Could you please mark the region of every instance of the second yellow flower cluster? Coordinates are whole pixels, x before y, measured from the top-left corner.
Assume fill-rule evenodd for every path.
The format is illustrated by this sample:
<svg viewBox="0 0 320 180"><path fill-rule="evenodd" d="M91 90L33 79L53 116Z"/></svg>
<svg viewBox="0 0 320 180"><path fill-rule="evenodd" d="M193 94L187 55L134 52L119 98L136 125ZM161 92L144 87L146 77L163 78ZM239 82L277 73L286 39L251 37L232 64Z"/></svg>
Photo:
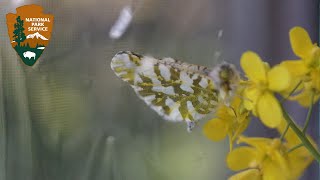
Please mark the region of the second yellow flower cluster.
<svg viewBox="0 0 320 180"><path fill-rule="evenodd" d="M275 96L275 92L281 95L286 99L293 100L305 107L312 106L320 97L320 48L315 44L313 44L307 32L302 27L295 27L290 30L289 36L293 51L300 59L283 61L279 64L271 68L268 63L264 62L255 52L248 51L243 54L240 61L241 66L246 75L247 80L241 81L239 90L230 105L221 105L216 112L216 117L206 123L203 129L205 135L210 139L214 141L218 141L224 139L227 135L229 136L230 152L227 157L227 163L230 169L241 172L231 177L230 179L261 179L266 180L285 179L297 179L313 160L313 156L309 152L303 145L296 133L289 126L284 117L285 112L281 103ZM270 128L276 128L282 134L280 138L267 138L245 137L241 135L250 122L249 118L250 112L259 118L263 124ZM247 146L241 146L233 149L233 145L236 141L239 143L243 143ZM309 137L305 137L311 144L316 145Z"/></svg>

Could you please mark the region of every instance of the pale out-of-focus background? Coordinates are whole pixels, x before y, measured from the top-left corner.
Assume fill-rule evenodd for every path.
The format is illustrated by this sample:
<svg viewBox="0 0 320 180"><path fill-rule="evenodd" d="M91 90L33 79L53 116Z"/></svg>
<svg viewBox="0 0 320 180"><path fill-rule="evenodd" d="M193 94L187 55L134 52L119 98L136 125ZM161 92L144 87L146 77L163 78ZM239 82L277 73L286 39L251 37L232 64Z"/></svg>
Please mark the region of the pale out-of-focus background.
<svg viewBox="0 0 320 180"><path fill-rule="evenodd" d="M114 54L121 50L129 50L158 57L172 57L191 63L212 66L223 60L239 65L239 59L243 51L252 50L260 54L263 59L273 64L285 59L295 59L290 47L288 35L289 28L298 25L308 30L315 43L318 37L318 4L316 0L303 1L295 0L269 1L243 0L232 1L216 0L85 0L50 1L20 0L1 0L0 5L0 45L0 180L160 180L192 179L211 180L224 180L230 175L225 163L225 157L228 152L228 142L211 142L203 136L200 125L191 134L187 133L185 124L178 124L163 121L159 116L138 99L130 87L115 76L109 65ZM53 14L55 18L53 33L49 44L37 64L31 68L22 64L10 44L5 23L5 15L10 12L15 12L15 7L33 3L42 5L47 13ZM118 17L121 10L130 4L135 10L131 24L123 36L117 40L111 40L108 32ZM257 121L253 120L246 134L272 137L277 135L275 131L266 129ZM312 180L318 178L318 166L314 162L302 179ZM303 121L306 111L302 111L300 107L295 104L288 106L296 117ZM314 112L312 124L309 132L317 139L318 126L316 110Z"/></svg>

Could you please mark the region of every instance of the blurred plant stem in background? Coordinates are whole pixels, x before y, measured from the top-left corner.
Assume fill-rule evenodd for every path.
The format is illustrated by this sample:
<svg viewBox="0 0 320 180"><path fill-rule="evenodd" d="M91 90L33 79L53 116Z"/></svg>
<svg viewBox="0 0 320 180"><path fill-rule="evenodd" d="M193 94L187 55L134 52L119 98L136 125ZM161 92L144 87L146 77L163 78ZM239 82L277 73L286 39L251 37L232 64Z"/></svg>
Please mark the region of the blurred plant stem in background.
<svg viewBox="0 0 320 180"><path fill-rule="evenodd" d="M3 41L1 60L2 85L4 98L1 106L5 108L4 119L2 124L5 125L4 135L2 141L5 149L4 153L6 158L0 160L6 165L3 171L4 171L5 179L20 179L33 180L33 160L32 143L33 145L32 136L32 125L29 112L29 104L28 100L25 75L23 69L18 63L18 61L11 61L17 58L15 51L3 51L6 49L11 48L9 44ZM16 169L21 169L20 173L16 173ZM7 168L9 167L16 167L14 168Z"/></svg>
<svg viewBox="0 0 320 180"><path fill-rule="evenodd" d="M3 55L1 47L0 50L0 92L0 134L0 180L5 180L6 178L6 158L7 160L6 153L6 143L7 139L6 132L7 134L6 127L5 115L4 98L4 88L2 74L2 69Z"/></svg>

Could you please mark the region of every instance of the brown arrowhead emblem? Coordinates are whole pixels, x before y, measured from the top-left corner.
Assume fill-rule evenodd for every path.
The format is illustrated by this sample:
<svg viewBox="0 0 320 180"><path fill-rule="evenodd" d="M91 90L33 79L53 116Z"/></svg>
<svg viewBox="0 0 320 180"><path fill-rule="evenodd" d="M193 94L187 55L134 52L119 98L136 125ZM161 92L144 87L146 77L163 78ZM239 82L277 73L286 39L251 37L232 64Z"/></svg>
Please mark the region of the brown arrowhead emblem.
<svg viewBox="0 0 320 180"><path fill-rule="evenodd" d="M51 37L51 33L53 26L54 16L49 14L43 14L43 9L41 6L32 4L34 5L27 5L16 8L17 14L10 13L6 15L8 31L8 33L12 47L16 50L17 53L26 65L30 66L34 65L37 60L41 55L48 44Z"/></svg>

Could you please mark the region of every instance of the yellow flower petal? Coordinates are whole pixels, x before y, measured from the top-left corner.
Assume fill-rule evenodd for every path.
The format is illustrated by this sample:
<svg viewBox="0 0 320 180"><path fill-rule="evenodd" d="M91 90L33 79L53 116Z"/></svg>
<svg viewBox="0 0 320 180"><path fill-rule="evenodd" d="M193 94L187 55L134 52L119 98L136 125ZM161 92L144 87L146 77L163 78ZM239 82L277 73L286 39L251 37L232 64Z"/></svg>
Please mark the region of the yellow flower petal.
<svg viewBox="0 0 320 180"><path fill-rule="evenodd" d="M258 102L257 107L258 114L263 123L267 126L271 128L274 128L278 126L283 118L282 110L277 99L271 93L267 92L260 97Z"/></svg>
<svg viewBox="0 0 320 180"><path fill-rule="evenodd" d="M245 131L248 126L248 125L250 121L249 116L248 118L249 114L250 113L245 113L247 114L244 114L239 117L238 118L239 122L237 127L234 133L234 135L233 139L234 139L240 135L241 133Z"/></svg>
<svg viewBox="0 0 320 180"><path fill-rule="evenodd" d="M285 138L288 148L290 148L301 143L301 140L299 138L291 128L289 126L289 128L286 133ZM280 124L277 128L280 134L282 134L285 130L287 126L287 122L284 120L282 120ZM302 147L301 148L302 150Z"/></svg>
<svg viewBox="0 0 320 180"><path fill-rule="evenodd" d="M278 127L277 128L277 129L280 133L281 134L284 132L287 126L287 123L285 119L283 119L280 123Z"/></svg>
<svg viewBox="0 0 320 180"><path fill-rule="evenodd" d="M272 139L268 138L258 137L250 137L240 136L238 140L238 143L245 143L249 145L262 151L267 151L267 147L272 143Z"/></svg>
<svg viewBox="0 0 320 180"><path fill-rule="evenodd" d="M301 144L301 141L295 132L290 128L289 128L285 136L286 145L287 149L289 149L297 145ZM301 147L288 154L290 157L289 159L294 156L297 156L305 158L309 156L311 157L311 155L308 150L304 147ZM280 134L282 134L285 129L287 124L285 120L283 120L279 126L277 128ZM311 143L314 147L317 147L317 143L309 136L307 134L307 137Z"/></svg>
<svg viewBox="0 0 320 180"><path fill-rule="evenodd" d="M244 102L243 100L244 106L245 108L249 110L253 110L255 105L256 105L258 99L261 94L261 91L258 89L252 86L253 87L249 87L245 89L243 93L244 97Z"/></svg>
<svg viewBox="0 0 320 180"><path fill-rule="evenodd" d="M312 87L318 91L319 93L320 91L320 68L316 69L310 72L310 77L312 81Z"/></svg>
<svg viewBox="0 0 320 180"><path fill-rule="evenodd" d="M203 130L204 135L211 140L215 141L219 141L225 138L228 132L228 127L224 121L220 119L216 118L211 120L210 120L204 125Z"/></svg>
<svg viewBox="0 0 320 180"><path fill-rule="evenodd" d="M231 121L235 116L231 108L225 105L222 105L218 107L216 113L215 113L217 118L219 118L229 122L231 122Z"/></svg>
<svg viewBox="0 0 320 180"><path fill-rule="evenodd" d="M276 66L270 70L267 75L269 84L269 89L273 90L274 91L278 91L278 92L282 91L286 89L290 86L290 76L289 72L285 67L281 66Z"/></svg>
<svg viewBox="0 0 320 180"><path fill-rule="evenodd" d="M257 169L249 169L238 173L234 175L227 179L230 180L262 180L262 177L260 171Z"/></svg>
<svg viewBox="0 0 320 180"><path fill-rule="evenodd" d="M249 79L257 83L262 82L266 82L266 70L267 72L266 66L265 64L257 54L253 52L249 51L248 51L244 53L243 54L240 61L242 69L243 69Z"/></svg>
<svg viewBox="0 0 320 180"><path fill-rule="evenodd" d="M309 58L310 51L312 50L313 46L312 42L306 30L300 27L295 27L291 29L289 33L291 45L293 50L296 55L302 58Z"/></svg>
<svg viewBox="0 0 320 180"><path fill-rule="evenodd" d="M308 107L310 106L311 102L311 95L312 97L311 91L307 90L305 90L303 91L297 95L290 97L290 100L294 100L298 102L301 106ZM314 97L314 98L313 102L317 102L318 98L319 100L320 94L316 94Z"/></svg>
<svg viewBox="0 0 320 180"><path fill-rule="evenodd" d="M254 148L250 147L239 147L230 152L227 156L227 159L226 159L228 167L233 170L236 171L245 169L249 167L251 163L255 162L256 152Z"/></svg>
<svg viewBox="0 0 320 180"><path fill-rule="evenodd" d="M305 76L309 71L309 70L303 61L299 60L289 60L281 63L280 66L286 67L289 72L291 77L290 86L285 90L281 92L283 96L287 97L295 88L294 94L300 91L303 87L303 83L301 83L303 80ZM300 83L299 87L296 86Z"/></svg>
<svg viewBox="0 0 320 180"><path fill-rule="evenodd" d="M279 65L286 67L290 73L291 75L296 76L300 76L305 75L309 71L308 69L302 60L286 60L288 61L284 61Z"/></svg>
<svg viewBox="0 0 320 180"><path fill-rule="evenodd" d="M287 160L287 158L286 154L279 153L281 152L279 151L275 151L273 154L273 159L272 159L274 163L276 163L283 172L287 172L287 174L290 174L289 163Z"/></svg>
<svg viewBox="0 0 320 180"><path fill-rule="evenodd" d="M313 67L318 67L319 69L320 65L320 50L319 45L318 47L315 43L313 49L311 53L312 53L311 58L306 60L305 61L306 64Z"/></svg>
<svg viewBox="0 0 320 180"><path fill-rule="evenodd" d="M284 180L288 179L289 172L285 172L277 165L279 164L273 163L270 159L266 159L264 162L262 172L263 176L263 180Z"/></svg>
<svg viewBox="0 0 320 180"><path fill-rule="evenodd" d="M288 145L293 147L293 145L300 144L301 142L301 141L296 134L295 134L291 128L289 128L286 133L285 137L286 141L288 144ZM284 134L282 133L286 130L287 124L287 122L283 119L280 124L277 128L280 134Z"/></svg>
<svg viewBox="0 0 320 180"><path fill-rule="evenodd" d="M310 165L313 160L313 157L312 159L311 155L308 157L302 156L298 156L300 155L296 154L296 150L292 152L291 152L288 154L289 158L290 167L292 170L290 176L291 179L298 179L302 174L306 168Z"/></svg>

